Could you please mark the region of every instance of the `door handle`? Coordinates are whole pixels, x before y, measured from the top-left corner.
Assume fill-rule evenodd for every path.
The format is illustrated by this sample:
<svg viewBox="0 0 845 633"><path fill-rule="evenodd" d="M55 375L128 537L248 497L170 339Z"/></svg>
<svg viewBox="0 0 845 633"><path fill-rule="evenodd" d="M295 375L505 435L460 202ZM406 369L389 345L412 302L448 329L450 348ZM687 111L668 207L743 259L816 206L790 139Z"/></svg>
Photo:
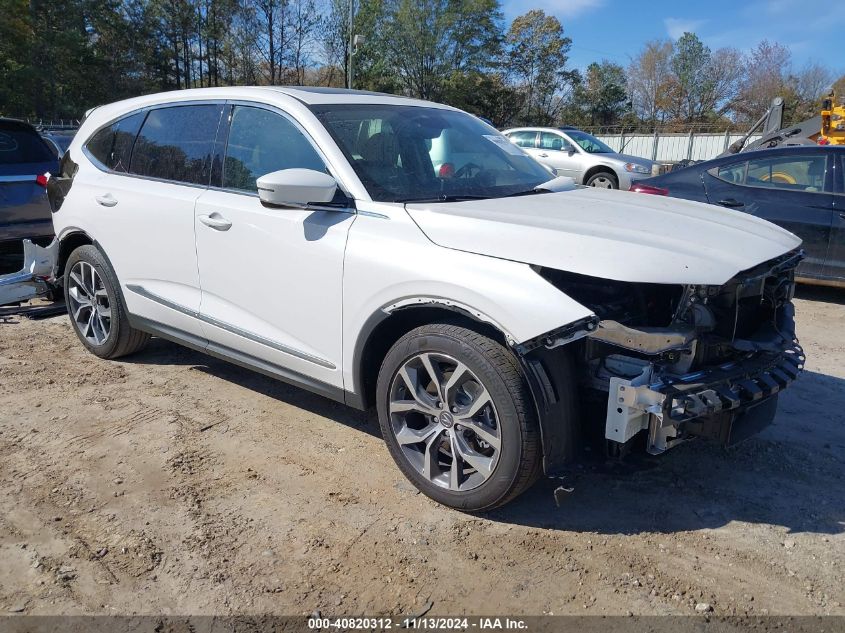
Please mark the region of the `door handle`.
<svg viewBox="0 0 845 633"><path fill-rule="evenodd" d="M199 215L198 218L204 224L209 227L219 231L226 231L230 229L232 225L231 221L228 220L218 213L215 212L209 215Z"/></svg>
<svg viewBox="0 0 845 633"><path fill-rule="evenodd" d="M717 203L725 207L732 208L738 208L743 207L746 205L742 202L732 198L720 200Z"/></svg>
<svg viewBox="0 0 845 633"><path fill-rule="evenodd" d="M840 212L839 215L840 218L844 220L845 220L845 212Z"/></svg>
<svg viewBox="0 0 845 633"><path fill-rule="evenodd" d="M113 207L118 204L118 200L111 195L113 194L107 193L106 195L94 197L98 204L105 207Z"/></svg>
<svg viewBox="0 0 845 633"><path fill-rule="evenodd" d="M538 155L541 157L548 157L548 154L544 152L543 152Z"/></svg>

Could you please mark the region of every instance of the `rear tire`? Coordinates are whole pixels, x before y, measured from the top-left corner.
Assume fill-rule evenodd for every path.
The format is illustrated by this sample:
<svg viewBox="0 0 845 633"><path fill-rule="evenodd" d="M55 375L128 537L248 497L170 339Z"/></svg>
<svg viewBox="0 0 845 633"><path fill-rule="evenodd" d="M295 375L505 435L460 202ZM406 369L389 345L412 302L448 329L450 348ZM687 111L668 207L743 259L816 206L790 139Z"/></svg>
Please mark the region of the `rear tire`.
<svg viewBox="0 0 845 633"><path fill-rule="evenodd" d="M586 182L586 186L609 189L619 189L618 179L616 175L607 171L601 171L592 175Z"/></svg>
<svg viewBox="0 0 845 633"><path fill-rule="evenodd" d="M511 352L491 338L457 325L433 324L416 328L397 341L386 355L379 373L377 387L377 405L381 429L391 455L404 475L422 492L439 503L468 512L486 511L508 503L532 485L540 472L541 440L532 398L518 362Z"/></svg>
<svg viewBox="0 0 845 633"><path fill-rule="evenodd" d="M116 275L102 253L94 245L84 245L74 250L69 257L65 266L64 285L64 295L72 327L83 345L92 353L101 358L113 359L139 351L148 343L150 335L134 328L130 324Z"/></svg>

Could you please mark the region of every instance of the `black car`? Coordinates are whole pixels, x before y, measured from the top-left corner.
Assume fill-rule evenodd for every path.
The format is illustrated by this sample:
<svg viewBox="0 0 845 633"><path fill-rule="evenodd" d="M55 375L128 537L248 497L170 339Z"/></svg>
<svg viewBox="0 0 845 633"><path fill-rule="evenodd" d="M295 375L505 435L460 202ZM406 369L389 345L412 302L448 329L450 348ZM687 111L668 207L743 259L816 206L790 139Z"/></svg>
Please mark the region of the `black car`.
<svg viewBox="0 0 845 633"><path fill-rule="evenodd" d="M53 233L51 213L46 193L47 173L58 173L58 159L56 151L45 141L31 125L17 120L0 118L0 274L18 271L23 263L22 240L27 238L42 246L52 241Z"/></svg>
<svg viewBox="0 0 845 633"><path fill-rule="evenodd" d="M843 181L845 166L845 147L825 146L803 146L799 147L782 147L742 153L703 162L656 177L638 181L631 187L632 191L665 195L714 204L749 213L770 221L792 232L802 239L807 258L798 266L799 281L845 287L845 189Z"/></svg>

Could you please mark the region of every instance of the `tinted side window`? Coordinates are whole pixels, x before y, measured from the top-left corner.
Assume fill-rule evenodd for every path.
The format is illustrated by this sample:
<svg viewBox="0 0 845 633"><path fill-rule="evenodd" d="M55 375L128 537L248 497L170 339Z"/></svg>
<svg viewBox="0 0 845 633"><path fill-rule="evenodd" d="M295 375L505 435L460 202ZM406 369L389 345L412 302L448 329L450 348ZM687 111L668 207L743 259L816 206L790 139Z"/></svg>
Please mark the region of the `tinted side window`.
<svg viewBox="0 0 845 633"><path fill-rule="evenodd" d="M146 114L145 112L140 112L122 119L96 133L89 141L86 146L91 155L104 166L111 170L124 173L128 171L130 156L135 139Z"/></svg>
<svg viewBox="0 0 845 633"><path fill-rule="evenodd" d="M745 174L747 162L741 162L719 167L717 175L719 178L733 184L743 184L745 179Z"/></svg>
<svg viewBox="0 0 845 633"><path fill-rule="evenodd" d="M169 107L150 111L141 129L132 151L130 172L134 174L193 184L208 184L216 135L222 109L221 105L192 105Z"/></svg>
<svg viewBox="0 0 845 633"><path fill-rule="evenodd" d="M749 161L745 184L760 187L767 187L785 190L798 191L820 192L824 190L826 158L824 155L791 155L771 158L762 158Z"/></svg>
<svg viewBox="0 0 845 633"><path fill-rule="evenodd" d="M569 151L572 147L570 143L561 137L555 134L547 132L542 132L540 136L540 141L539 148L556 151Z"/></svg>
<svg viewBox="0 0 845 633"><path fill-rule="evenodd" d="M530 131L518 131L510 134L509 138L512 142L521 147L533 148L535 146L536 132Z"/></svg>
<svg viewBox="0 0 845 633"><path fill-rule="evenodd" d="M233 112L223 170L223 188L257 192L256 179L271 172L292 168L301 168L326 171L326 166L309 141L292 122L280 115L260 108L236 106Z"/></svg>

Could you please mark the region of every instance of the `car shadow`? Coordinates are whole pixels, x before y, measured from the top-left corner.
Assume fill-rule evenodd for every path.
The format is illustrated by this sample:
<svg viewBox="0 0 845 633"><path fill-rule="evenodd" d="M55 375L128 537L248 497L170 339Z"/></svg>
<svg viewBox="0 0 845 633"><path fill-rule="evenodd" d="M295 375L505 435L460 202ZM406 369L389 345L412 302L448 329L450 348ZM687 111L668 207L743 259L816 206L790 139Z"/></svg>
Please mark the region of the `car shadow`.
<svg viewBox="0 0 845 633"><path fill-rule="evenodd" d="M492 520L541 528L613 534L668 533L721 527L736 522L782 526L790 532L837 534L845 531L845 434L845 379L807 371L781 397L775 422L762 433L728 449L706 441L692 441L679 446L658 457L648 457L626 471L610 469L600 465L587 466L561 481L543 480L511 504L486 515ZM572 492L556 491L559 487L572 488Z"/></svg>
<svg viewBox="0 0 845 633"><path fill-rule="evenodd" d="M781 396L776 421L761 434L728 449L706 441L691 441L656 457L644 456L620 467L597 463L586 464L563 480L542 479L527 492L503 508L485 514L485 519L546 529L615 534L668 533L721 527L736 522L781 526L792 532L835 534L845 531L845 428L845 379L807 371ZM361 412L287 384L155 337L143 352L124 359L129 362L152 365L188 365L207 374L327 418L376 437L382 437L374 411Z"/></svg>
<svg viewBox="0 0 845 633"><path fill-rule="evenodd" d="M796 287L796 291L795 295L797 299L808 300L818 302L823 302L841 305L845 305L845 288L799 284Z"/></svg>
<svg viewBox="0 0 845 633"><path fill-rule="evenodd" d="M323 238L331 227L349 219L349 214L337 211L315 211L305 218L303 225L303 233L306 241L317 241Z"/></svg>
<svg viewBox="0 0 845 633"><path fill-rule="evenodd" d="M121 359L121 361L147 365L179 365L190 366L203 373L308 411L322 417L328 418L352 428L381 439L381 432L374 412L363 412L302 389L231 363L185 347L160 338L154 337L143 351Z"/></svg>

